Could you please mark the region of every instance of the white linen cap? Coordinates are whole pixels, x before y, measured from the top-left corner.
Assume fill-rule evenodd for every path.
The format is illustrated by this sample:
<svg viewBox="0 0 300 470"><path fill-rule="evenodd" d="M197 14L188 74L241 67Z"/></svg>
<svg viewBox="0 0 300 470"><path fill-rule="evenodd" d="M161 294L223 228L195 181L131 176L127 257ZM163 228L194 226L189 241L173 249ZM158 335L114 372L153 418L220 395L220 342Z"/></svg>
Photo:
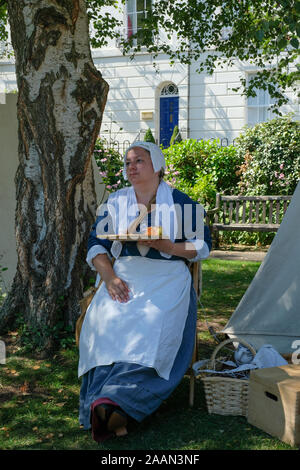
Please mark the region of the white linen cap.
<svg viewBox="0 0 300 470"><path fill-rule="evenodd" d="M124 157L124 164L123 175L125 180L127 180L126 163L127 154L129 150L136 147L140 147L148 151L149 151L151 158L154 170L154 172L160 171L162 167L164 170L166 167L165 159L163 154L159 146L151 142L139 141L135 141L126 151Z"/></svg>

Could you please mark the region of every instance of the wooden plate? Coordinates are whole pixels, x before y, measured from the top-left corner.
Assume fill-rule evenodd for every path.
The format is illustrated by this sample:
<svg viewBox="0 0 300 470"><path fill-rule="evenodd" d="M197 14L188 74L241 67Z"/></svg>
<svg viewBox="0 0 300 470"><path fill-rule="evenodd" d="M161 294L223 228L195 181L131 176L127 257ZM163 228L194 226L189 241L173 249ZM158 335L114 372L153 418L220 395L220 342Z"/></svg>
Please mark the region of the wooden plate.
<svg viewBox="0 0 300 470"><path fill-rule="evenodd" d="M132 241L147 240L152 240L165 239L169 238L163 235L161 236L149 236L144 234L140 234L138 233L136 234L105 234L97 235L97 238L110 240L113 241L117 240L122 241Z"/></svg>

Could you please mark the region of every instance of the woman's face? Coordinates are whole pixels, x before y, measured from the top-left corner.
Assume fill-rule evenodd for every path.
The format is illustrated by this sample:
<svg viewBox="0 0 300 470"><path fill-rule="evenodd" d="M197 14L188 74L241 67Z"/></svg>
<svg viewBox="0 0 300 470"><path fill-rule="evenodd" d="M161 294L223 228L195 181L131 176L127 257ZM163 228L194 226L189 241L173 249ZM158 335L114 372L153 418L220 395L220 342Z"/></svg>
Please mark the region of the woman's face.
<svg viewBox="0 0 300 470"><path fill-rule="evenodd" d="M155 175L151 158L148 151L140 147L136 147L128 151L126 161L126 167L127 177L129 181L132 185L144 183L149 184L150 181L155 179Z"/></svg>

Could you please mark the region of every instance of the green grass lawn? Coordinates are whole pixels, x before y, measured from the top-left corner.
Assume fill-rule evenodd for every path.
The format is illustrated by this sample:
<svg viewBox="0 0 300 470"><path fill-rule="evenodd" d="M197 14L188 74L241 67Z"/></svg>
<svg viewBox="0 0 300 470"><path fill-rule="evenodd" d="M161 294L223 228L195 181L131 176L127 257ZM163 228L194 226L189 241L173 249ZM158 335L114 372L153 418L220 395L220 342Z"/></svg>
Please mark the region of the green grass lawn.
<svg viewBox="0 0 300 470"><path fill-rule="evenodd" d="M130 423L128 427L129 433L126 437L111 440L99 445L92 440L90 432L80 429L78 421L78 402L80 383L77 377L77 368L78 354L76 347L59 351L49 360L38 360L18 347L18 332L13 332L5 339L9 341L6 365L0 365L0 449L19 450L61 450L152 450L235 450L266 450L293 449L292 447L248 424L246 418L240 416L228 417L207 414L204 392L201 381L197 379L195 393L195 404L193 408L188 406L189 386L189 378L184 378L180 385L157 412L140 424ZM207 324L222 327L233 312L259 267L259 263L209 259L203 262L203 294L201 298L202 307L199 311L199 342L202 355L211 352L216 345L207 331Z"/></svg>

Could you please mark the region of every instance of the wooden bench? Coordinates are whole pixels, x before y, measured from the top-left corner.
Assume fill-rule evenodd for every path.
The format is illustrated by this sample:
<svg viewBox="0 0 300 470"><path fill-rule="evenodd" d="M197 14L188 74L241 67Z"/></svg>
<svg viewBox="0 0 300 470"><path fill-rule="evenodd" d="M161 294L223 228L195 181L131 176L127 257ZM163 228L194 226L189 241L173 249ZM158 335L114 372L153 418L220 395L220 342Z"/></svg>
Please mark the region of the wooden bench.
<svg viewBox="0 0 300 470"><path fill-rule="evenodd" d="M291 195L257 196L223 195L217 192L216 199L216 208L207 211L207 223L209 224L216 248L219 243L219 231L236 231L259 232L277 232L284 214L292 197Z"/></svg>

